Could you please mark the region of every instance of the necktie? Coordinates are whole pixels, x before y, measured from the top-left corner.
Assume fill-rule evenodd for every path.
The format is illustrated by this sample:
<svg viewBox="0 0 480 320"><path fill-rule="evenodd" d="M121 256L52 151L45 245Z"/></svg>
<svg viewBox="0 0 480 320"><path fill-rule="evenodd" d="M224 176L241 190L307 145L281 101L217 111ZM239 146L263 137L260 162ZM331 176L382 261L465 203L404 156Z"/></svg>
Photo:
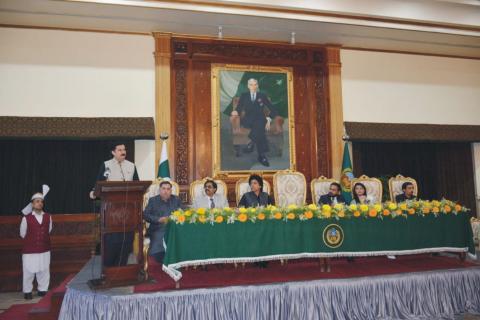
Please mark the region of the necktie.
<svg viewBox="0 0 480 320"><path fill-rule="evenodd" d="M211 204L210 202L210 207L211 209L215 208L215 206L214 199L212 198L210 198Z"/></svg>
<svg viewBox="0 0 480 320"><path fill-rule="evenodd" d="M251 96L251 101L254 102L255 100L255 93L252 93Z"/></svg>
<svg viewBox="0 0 480 320"><path fill-rule="evenodd" d="M119 162L120 171L122 176L123 181L125 181L125 178L122 166L122 164L123 163Z"/></svg>

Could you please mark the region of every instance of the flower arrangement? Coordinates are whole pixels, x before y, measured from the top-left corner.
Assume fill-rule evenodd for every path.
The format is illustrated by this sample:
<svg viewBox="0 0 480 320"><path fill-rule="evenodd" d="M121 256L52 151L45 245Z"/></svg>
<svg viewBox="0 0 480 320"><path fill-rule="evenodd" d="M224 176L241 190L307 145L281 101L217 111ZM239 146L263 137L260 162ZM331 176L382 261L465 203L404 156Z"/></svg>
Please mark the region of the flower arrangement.
<svg viewBox="0 0 480 320"><path fill-rule="evenodd" d="M209 209L205 208L181 210L174 211L170 216L170 220L177 224L192 223L198 223L203 224L208 223L213 225L224 223L243 223L250 221L254 223L258 221L275 220L286 222L296 220L304 221L314 219L358 219L362 218L367 219L380 219L401 217L406 218L413 215L420 216L434 215L436 217L440 215L457 214L469 211L467 208L453 201L443 199L441 200L426 201L422 200L404 202L398 204L391 202L372 204L351 205L337 204L333 206L327 205L318 206L314 204L303 206L290 205L286 207L281 208L274 206L251 208L227 208L221 209L217 208Z"/></svg>

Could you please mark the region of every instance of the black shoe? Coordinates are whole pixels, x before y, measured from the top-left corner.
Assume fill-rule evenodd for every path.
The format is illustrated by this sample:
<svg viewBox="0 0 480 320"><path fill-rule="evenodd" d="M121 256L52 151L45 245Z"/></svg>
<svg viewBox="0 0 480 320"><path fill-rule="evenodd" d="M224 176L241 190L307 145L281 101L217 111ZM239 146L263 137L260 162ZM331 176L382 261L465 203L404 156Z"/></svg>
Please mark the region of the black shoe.
<svg viewBox="0 0 480 320"><path fill-rule="evenodd" d="M29 293L24 293L24 299L27 300L32 300L33 297L31 292Z"/></svg>
<svg viewBox="0 0 480 320"><path fill-rule="evenodd" d="M252 141L248 143L244 150L245 153L249 153L253 152L254 148L255 145L253 141Z"/></svg>
<svg viewBox="0 0 480 320"><path fill-rule="evenodd" d="M264 166L269 167L270 165L268 159L267 160L266 156L262 155L258 157L258 161Z"/></svg>
<svg viewBox="0 0 480 320"><path fill-rule="evenodd" d="M46 295L47 293L47 291L38 291L37 294L39 297L42 297Z"/></svg>

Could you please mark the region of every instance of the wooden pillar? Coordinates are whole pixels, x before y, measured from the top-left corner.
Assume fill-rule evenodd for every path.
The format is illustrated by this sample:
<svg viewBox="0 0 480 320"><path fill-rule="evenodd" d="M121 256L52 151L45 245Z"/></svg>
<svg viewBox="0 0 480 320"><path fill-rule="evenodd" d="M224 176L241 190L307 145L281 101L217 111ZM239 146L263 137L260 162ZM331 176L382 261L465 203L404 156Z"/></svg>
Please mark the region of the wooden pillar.
<svg viewBox="0 0 480 320"><path fill-rule="evenodd" d="M172 163L173 153L172 154L173 146L173 133L171 130L171 60L172 53L171 42L172 35L169 33L153 33L155 40L155 117L155 176L157 176L158 166L160 158L162 143L160 139L160 133L165 132L169 134L168 144L169 148L168 152L169 162Z"/></svg>
<svg viewBox="0 0 480 320"><path fill-rule="evenodd" d="M342 94L341 71L340 50L340 46L326 46L326 62L328 73L328 84L330 119L330 133L331 155L332 177L339 180L341 175L341 170L343 155L343 144L342 137L344 132L343 113Z"/></svg>

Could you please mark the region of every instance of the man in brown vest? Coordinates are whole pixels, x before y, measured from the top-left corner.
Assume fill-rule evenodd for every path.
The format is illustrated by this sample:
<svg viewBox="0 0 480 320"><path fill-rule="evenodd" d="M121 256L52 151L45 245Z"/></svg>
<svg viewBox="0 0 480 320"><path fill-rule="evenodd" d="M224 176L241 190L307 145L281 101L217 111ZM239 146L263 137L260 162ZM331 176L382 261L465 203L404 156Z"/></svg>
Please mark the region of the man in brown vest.
<svg viewBox="0 0 480 320"><path fill-rule="evenodd" d="M52 220L49 214L43 211L44 201L44 194L40 193L35 193L31 199L31 203L23 210L24 216L22 219L20 227L20 236L24 239L23 244L22 256L23 268L23 291L25 299L32 299L33 282L36 276L38 287L38 296L44 296L48 290L50 278L50 273L49 269L50 261L50 233L52 229Z"/></svg>

